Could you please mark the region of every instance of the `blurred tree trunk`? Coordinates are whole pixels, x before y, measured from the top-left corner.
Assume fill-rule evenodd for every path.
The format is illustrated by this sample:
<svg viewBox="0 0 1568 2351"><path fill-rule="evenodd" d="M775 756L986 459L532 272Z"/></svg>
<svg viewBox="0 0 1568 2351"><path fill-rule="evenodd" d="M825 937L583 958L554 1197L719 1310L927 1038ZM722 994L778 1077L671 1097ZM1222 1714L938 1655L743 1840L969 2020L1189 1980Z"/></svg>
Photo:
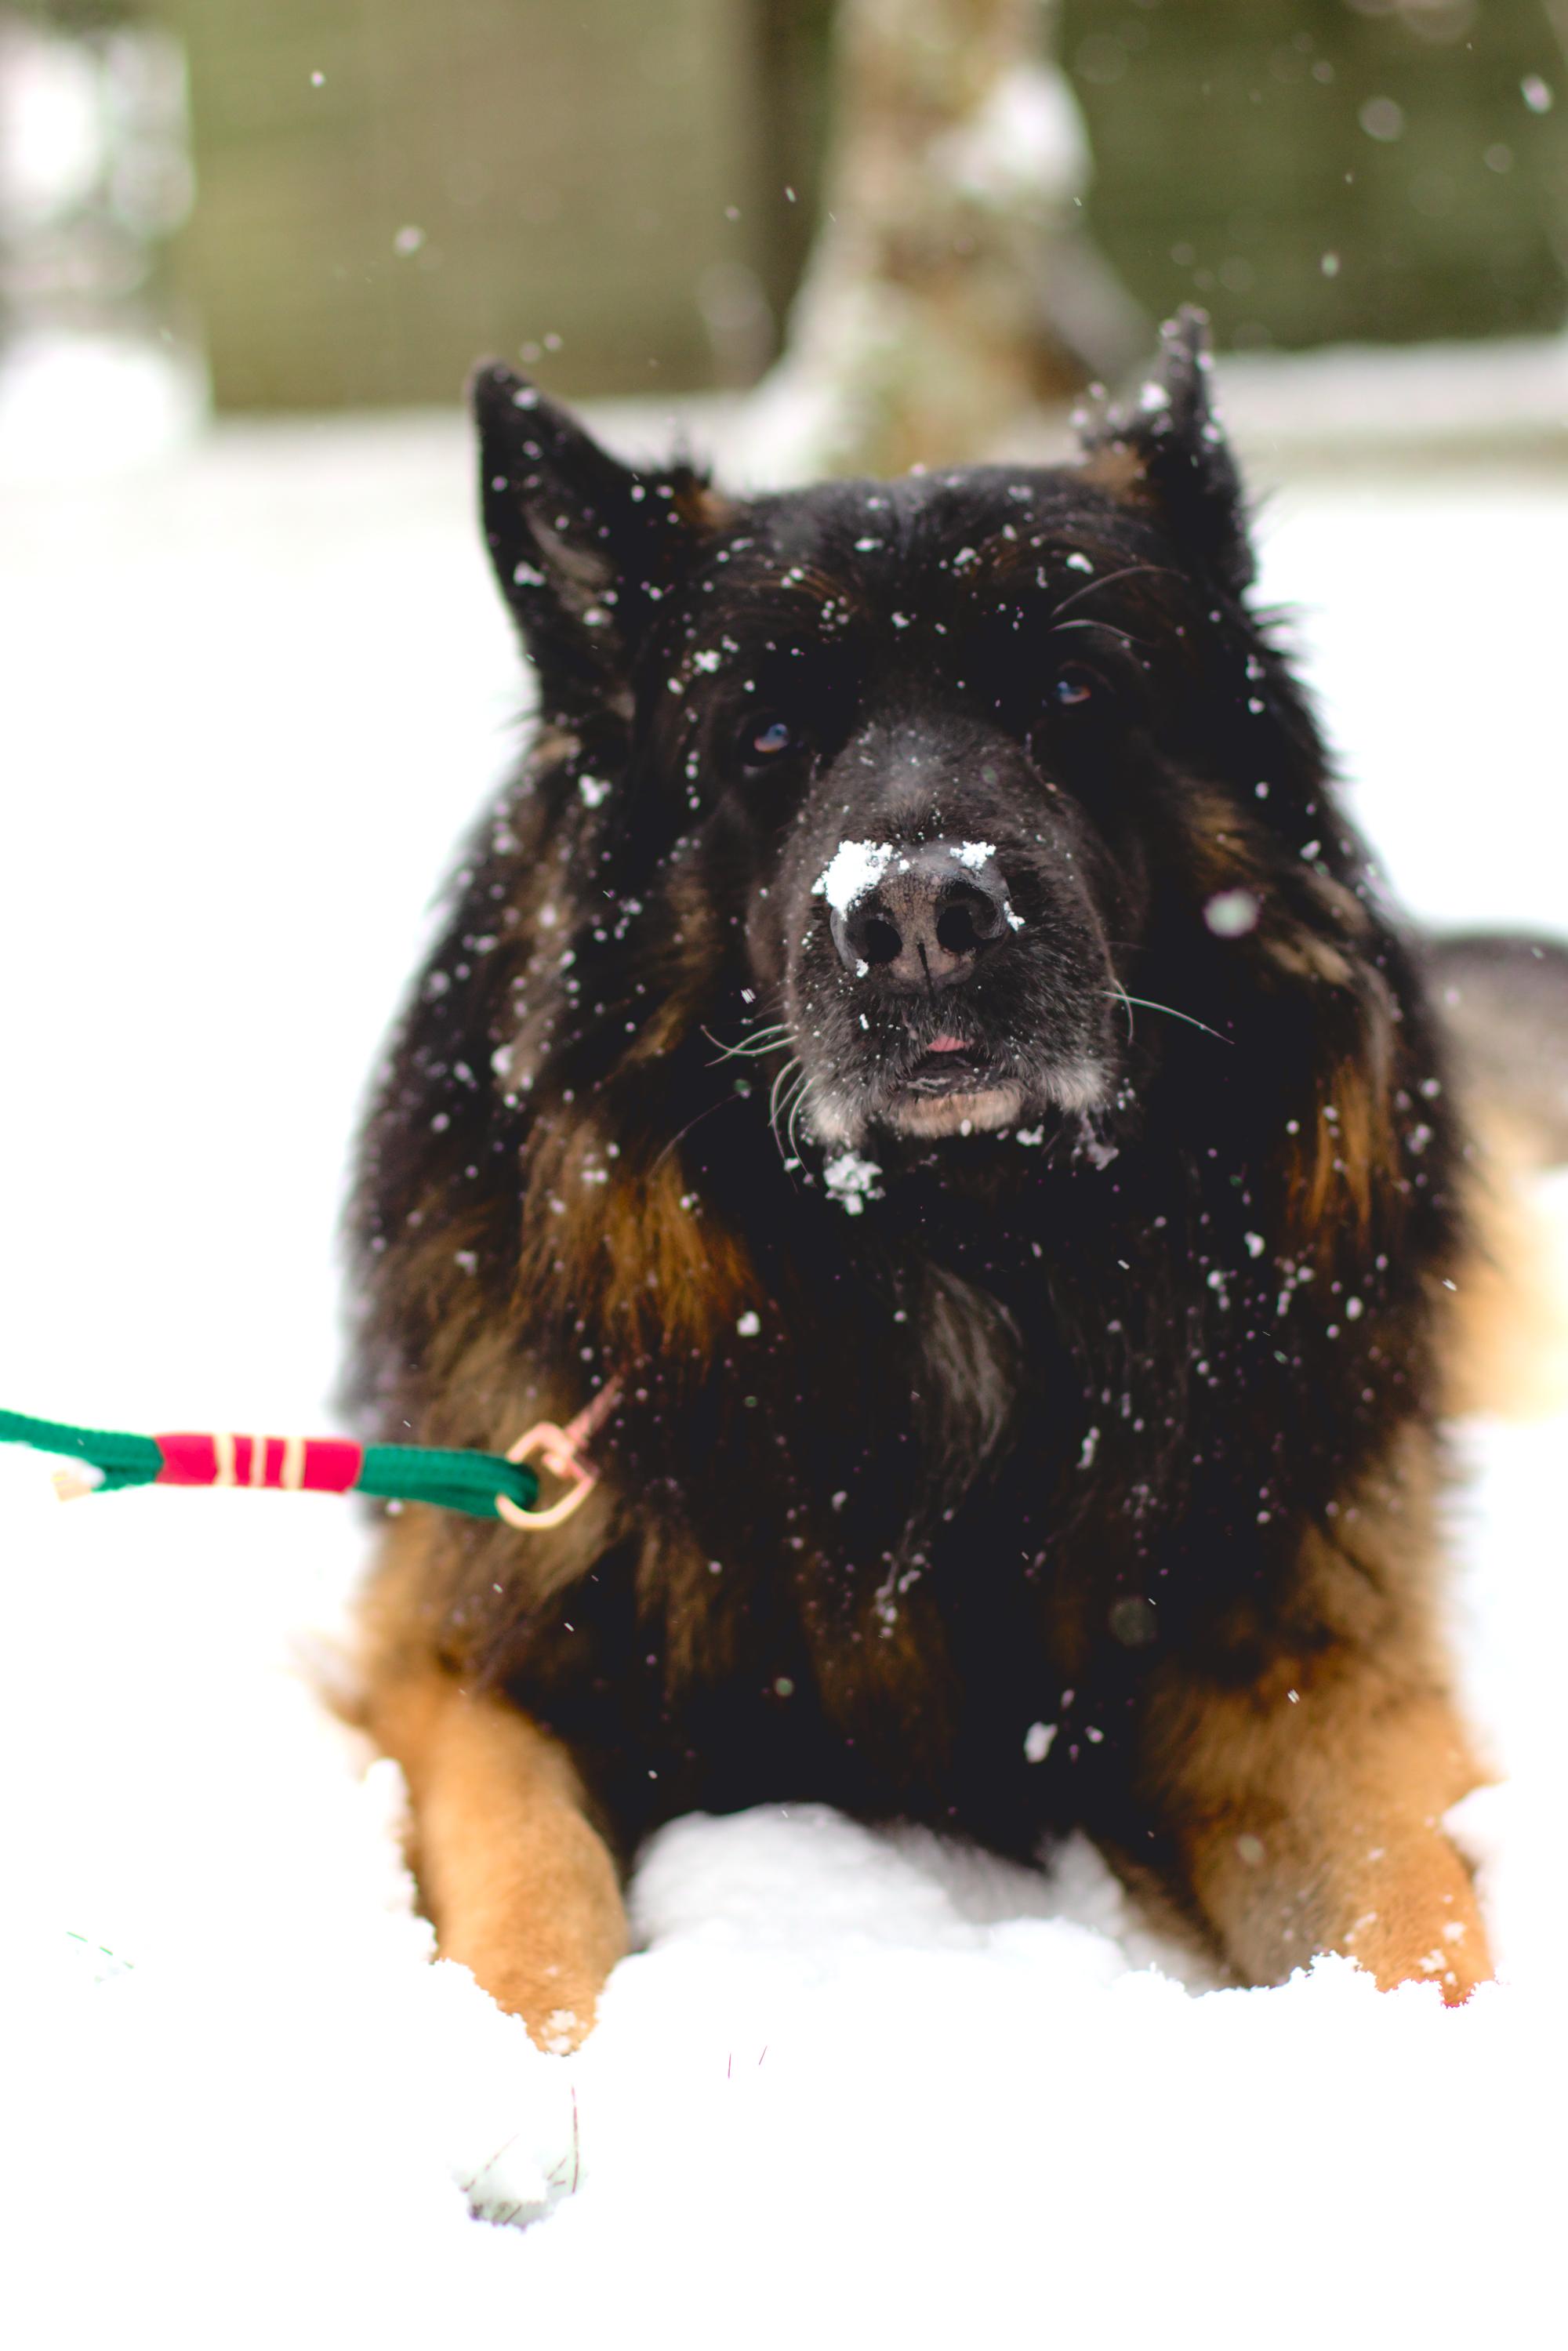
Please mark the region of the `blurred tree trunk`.
<svg viewBox="0 0 1568 2351"><path fill-rule="evenodd" d="M835 120L824 179L824 218L792 316L785 356L757 396L755 454L761 468L778 478L819 472L882 474L987 456L1039 402L1069 395L1092 374L1119 372L1138 350L1144 323L1078 225L1090 161L1076 103L1047 46L1055 29L1056 0L841 0L835 37Z"/></svg>

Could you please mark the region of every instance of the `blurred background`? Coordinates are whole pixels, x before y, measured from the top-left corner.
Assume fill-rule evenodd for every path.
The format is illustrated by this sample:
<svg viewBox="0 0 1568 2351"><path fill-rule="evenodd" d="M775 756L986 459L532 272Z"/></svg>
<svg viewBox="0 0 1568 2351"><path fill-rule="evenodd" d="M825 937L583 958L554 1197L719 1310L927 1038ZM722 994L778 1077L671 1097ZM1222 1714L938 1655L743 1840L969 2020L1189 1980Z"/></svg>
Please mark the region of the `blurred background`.
<svg viewBox="0 0 1568 2351"><path fill-rule="evenodd" d="M1568 318L1568 0L0 0L0 423L45 440L84 371L118 365L124 442L187 428L196 415L450 403L476 353L502 352L572 396L733 391L755 383L779 357L819 233L859 240L829 267L884 283L946 259L977 266L1009 222L1008 269L1033 274L1044 345L1034 388L1048 395L1124 365L1178 301L1200 300L1225 350L1295 353L1326 344L1509 341L1557 335Z"/></svg>
<svg viewBox="0 0 1568 2351"><path fill-rule="evenodd" d="M339 1221L358 1109L460 842L515 758L529 686L480 541L463 379L481 353L531 367L618 448L663 455L679 432L729 480L1065 448L1072 402L1144 360L1159 319L1190 298L1215 319L1219 400L1260 501L1261 601L1283 608L1361 823L1416 921L1568 928L1568 775L1563 703L1568 476L1568 0L0 0L0 1404L103 1428L341 1428ZM39 1461L0 1448L0 1601L5 1615L7 1936L38 2093L13 2137L43 2152L47 2310L82 2309L73 2344L110 2345L145 2305L168 2346L276 2340L269 2293L297 2338L396 2343L514 2336L525 2274L580 2317L628 2255L588 2210L664 2212L614 2148L655 2150L678 2246L703 2245L697 2148L728 1992L706 1972L643 2069L591 2076L584 2232L538 2234L539 2270L498 2269L508 2231L467 2231L435 2168L461 2143L484 2174L538 2127L462 2006L422 2006L398 1904L390 1782L353 1789L288 1660L295 1628L327 1623L362 1572L364 1522L329 1499L145 1492L56 1509ZM1448 2074L1410 2099L1363 2030L1343 2043L1373 2086L1352 2115L1364 2161L1320 2161L1336 2343L1404 2290L1405 2251L1493 2345L1545 2343L1544 1994L1469 2044L1504 2103L1455 2109L1490 2151L1479 2204L1439 2124L1440 2201L1393 2141L1405 2201L1389 2222L1383 2109L1440 2116ZM1502 1948L1543 1985L1563 1940L1553 1909L1562 1822L1560 1422L1535 1452L1505 1450L1460 1531L1482 1617L1479 1719L1519 1777L1497 1814ZM823 2018L829 2095L773 2057L740 2111L777 2122L791 2210L844 2168L846 2224L866 2234L855 2172L924 2217L933 2179L1009 2143L982 2101L960 2140L889 2131L911 2053L857 2054L832 1986L808 2013L770 1955L756 1978L795 2044ZM1186 2113L1186 2026L1145 2001L1153 2104ZM665 1888L726 1884L725 1846L694 1844ZM1301 2210L1289 2205L1291 2312L1269 2339L1298 2342ZM780 1861L768 1884L809 1918L814 1865ZM921 1965L919 1951L851 1933L851 1965ZM821 2310L836 2306L806 2229L796 2265ZM1096 2273L1090 2339L1127 2340ZM1217 2187L1203 2174L1189 2236L1206 2251Z"/></svg>

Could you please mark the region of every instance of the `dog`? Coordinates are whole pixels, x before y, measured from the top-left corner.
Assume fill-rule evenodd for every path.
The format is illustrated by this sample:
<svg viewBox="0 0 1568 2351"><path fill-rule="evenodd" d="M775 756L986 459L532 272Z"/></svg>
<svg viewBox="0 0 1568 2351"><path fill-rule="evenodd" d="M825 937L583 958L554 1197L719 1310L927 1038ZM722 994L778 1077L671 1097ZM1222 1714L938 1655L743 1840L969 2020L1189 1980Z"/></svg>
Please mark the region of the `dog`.
<svg viewBox="0 0 1568 2351"><path fill-rule="evenodd" d="M351 1231L361 1309L352 1381L366 1422L383 1438L503 1451L529 1424L591 1412L597 1483L572 1515L537 1531L411 1507L390 1517L363 1609L364 1720L408 1779L415 1868L439 1945L551 2050L579 2043L627 1938L620 1886L643 1838L674 1814L808 1799L1031 1857L1076 1825L1134 1883L1162 1888L1237 1982L1270 1984L1325 1951L1460 2002L1491 1969L1470 1876L1442 1816L1482 1776L1454 1703L1441 1625L1441 1437L1475 1250L1474 1175L1427 952L1407 940L1335 795L1321 736L1271 627L1255 614L1244 493L1212 403L1204 320L1184 311L1139 396L1097 415L1071 466L988 465L733 500L689 465L623 465L532 386L495 364L476 377L485 537L540 695L531 747L465 857L441 936L397 1031L364 1133Z"/></svg>

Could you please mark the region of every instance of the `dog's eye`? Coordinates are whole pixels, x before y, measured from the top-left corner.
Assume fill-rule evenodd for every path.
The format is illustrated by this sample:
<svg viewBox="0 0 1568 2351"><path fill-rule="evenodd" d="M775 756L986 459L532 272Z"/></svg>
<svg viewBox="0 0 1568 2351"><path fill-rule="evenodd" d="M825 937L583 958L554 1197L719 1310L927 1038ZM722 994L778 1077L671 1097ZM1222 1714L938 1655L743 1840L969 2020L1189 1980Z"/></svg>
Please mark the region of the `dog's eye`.
<svg viewBox="0 0 1568 2351"><path fill-rule="evenodd" d="M1068 664L1059 673L1051 688L1051 700L1060 709L1078 709L1088 704L1094 697L1098 683L1087 670L1077 664Z"/></svg>
<svg viewBox="0 0 1568 2351"><path fill-rule="evenodd" d="M742 764L748 768L759 768L782 760L789 754L800 748L804 737L787 720L774 714L767 713L748 719L740 731L739 752Z"/></svg>

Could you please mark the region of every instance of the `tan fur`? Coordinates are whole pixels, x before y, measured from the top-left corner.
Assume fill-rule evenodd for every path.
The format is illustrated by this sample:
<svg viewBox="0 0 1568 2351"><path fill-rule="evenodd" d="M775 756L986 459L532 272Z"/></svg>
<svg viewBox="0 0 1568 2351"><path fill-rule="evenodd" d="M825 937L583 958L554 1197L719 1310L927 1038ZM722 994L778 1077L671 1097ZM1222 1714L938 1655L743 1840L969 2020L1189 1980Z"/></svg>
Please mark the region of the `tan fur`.
<svg viewBox="0 0 1568 2351"><path fill-rule="evenodd" d="M500 1698L470 1689L433 1660L405 1612L413 1559L391 1562L370 1611L363 1719L371 1735L404 1771L415 1823L413 1862L442 1956L465 1964L501 2007L523 2019L534 2041L549 2051L574 2048L592 2027L602 1984L626 1948L627 1934L615 1864L590 1818L580 1783L565 1750Z"/></svg>
<svg viewBox="0 0 1568 2351"><path fill-rule="evenodd" d="M1271 960L1293 977L1314 979L1333 987L1346 987L1352 984L1353 971L1345 956L1331 943L1315 936L1302 926L1277 929L1265 940L1265 948Z"/></svg>
<svg viewBox="0 0 1568 2351"><path fill-rule="evenodd" d="M578 1213L538 1214L531 1220L518 1272L519 1294L593 1301L616 1361L632 1364L653 1353L706 1359L717 1335L758 1299L746 1254L735 1238L701 1211L676 1155L667 1155L644 1174L606 1157L589 1127L559 1129L530 1171L533 1194L590 1204Z"/></svg>
<svg viewBox="0 0 1568 2351"><path fill-rule="evenodd" d="M1277 1982L1321 1951L1353 1955L1384 1985L1435 1980L1447 2001L1460 2001L1492 1969L1468 1868L1441 1826L1443 1813L1483 1779L1445 1684L1429 1594L1434 1551L1429 1463L1417 1458L1346 1513L1340 1536L1310 1538L1301 1573L1315 1635L1230 1682L1167 1670L1154 1691L1143 1749L1144 1795L1172 1832L1180 1879L1227 1960L1243 1982Z"/></svg>
<svg viewBox="0 0 1568 2351"><path fill-rule="evenodd" d="M1361 1239L1368 1232L1375 1197L1385 1193L1394 1149L1386 1101L1372 1085L1360 1061L1347 1061L1336 1071L1328 1101L1320 1108L1314 1132L1299 1139L1296 1150L1292 1207L1298 1231L1310 1247L1324 1241L1332 1256L1345 1225Z"/></svg>
<svg viewBox="0 0 1568 2351"><path fill-rule="evenodd" d="M1447 1406L1453 1413L1490 1413L1519 1418L1542 1417L1568 1405L1568 1276L1552 1230L1533 1195L1534 1155L1528 1139L1503 1114L1482 1103L1471 1107L1477 1139L1472 1165L1471 1220L1475 1245L1447 1298Z"/></svg>
<svg viewBox="0 0 1568 2351"><path fill-rule="evenodd" d="M1112 440L1098 444L1088 455L1082 467L1082 480L1129 504L1144 503L1149 494L1143 455L1126 440Z"/></svg>
<svg viewBox="0 0 1568 2351"><path fill-rule="evenodd" d="M672 501L675 511L688 529L699 537L715 535L735 524L740 510L735 503L700 476L689 475L676 483Z"/></svg>
<svg viewBox="0 0 1568 2351"><path fill-rule="evenodd" d="M1192 1687L1167 1690L1155 1707L1164 1804L1173 1823L1178 1855L1198 1910L1242 1981L1276 1983L1319 1951L1354 1956L1384 1986L1434 1979L1449 2002L1462 2000L1492 1969L1468 1868L1440 1825L1443 1813L1480 1781L1454 1708L1440 1689L1407 1685L1388 1665L1349 1652L1331 1666L1299 1659L1245 1691Z"/></svg>
<svg viewBox="0 0 1568 2351"><path fill-rule="evenodd" d="M1267 828L1239 808L1225 792L1197 782L1189 788L1186 820L1188 862L1195 887L1206 895L1238 887L1253 889L1260 898L1259 943L1269 958L1294 977L1309 977L1340 988L1351 985L1354 977L1350 961L1315 925L1292 914L1270 884L1277 855ZM1304 865L1300 875L1301 889L1343 937L1354 941L1367 936L1371 927L1367 910L1354 893L1327 874Z"/></svg>

